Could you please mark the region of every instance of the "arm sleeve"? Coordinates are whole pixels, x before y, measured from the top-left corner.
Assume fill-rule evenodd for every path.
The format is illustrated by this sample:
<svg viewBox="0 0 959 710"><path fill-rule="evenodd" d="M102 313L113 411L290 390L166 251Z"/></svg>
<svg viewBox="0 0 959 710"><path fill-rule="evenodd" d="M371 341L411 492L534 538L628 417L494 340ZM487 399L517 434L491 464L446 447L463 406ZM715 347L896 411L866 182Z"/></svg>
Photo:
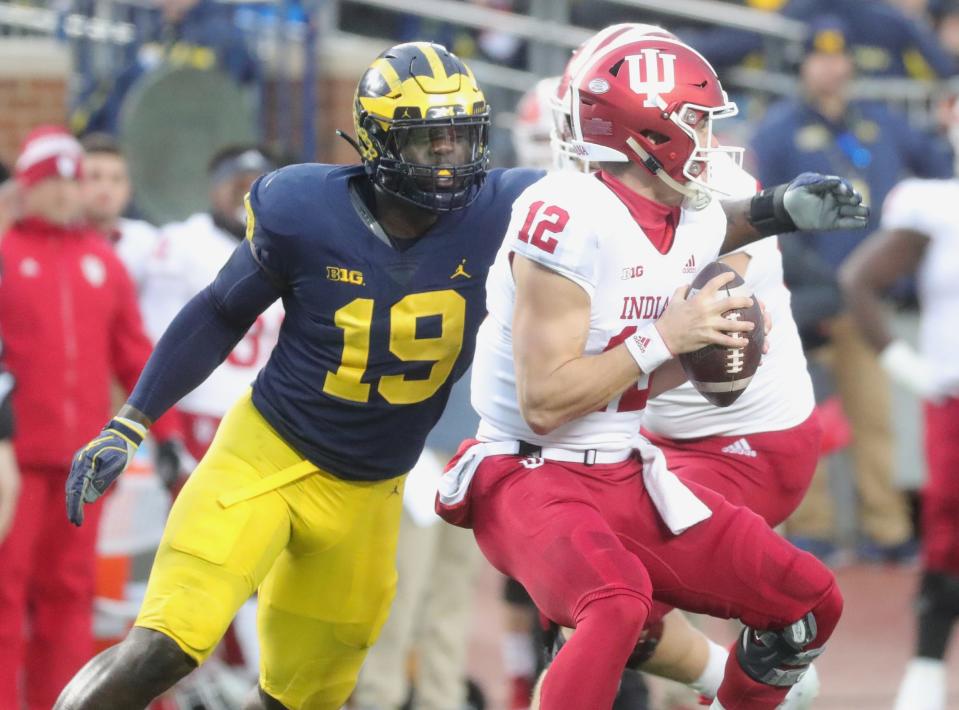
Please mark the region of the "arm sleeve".
<svg viewBox="0 0 959 710"><path fill-rule="evenodd" d="M275 280L264 271L254 254L254 241L244 240L236 249L212 283L189 301L174 319L158 342L129 400L130 404L154 420L207 378L225 359L260 314L283 294Z"/></svg>

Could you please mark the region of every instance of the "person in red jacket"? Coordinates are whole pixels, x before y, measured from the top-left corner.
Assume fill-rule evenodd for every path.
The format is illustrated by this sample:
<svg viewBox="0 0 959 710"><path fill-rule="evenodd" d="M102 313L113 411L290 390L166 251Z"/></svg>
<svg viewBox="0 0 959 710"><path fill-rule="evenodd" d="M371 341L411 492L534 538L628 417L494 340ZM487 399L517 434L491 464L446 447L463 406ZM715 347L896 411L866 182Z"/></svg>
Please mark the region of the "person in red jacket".
<svg viewBox="0 0 959 710"><path fill-rule="evenodd" d="M152 348L143 330L134 289L125 270L106 240L97 232L81 226L82 200L79 182L83 153L76 140L59 127L40 127L27 137L15 166L15 178L21 191L22 213L0 240L0 329L4 338L3 366L17 379L12 405L17 427L12 441L23 480L12 525L0 545L0 708L49 709L63 686L93 653L92 613L98 505L88 508L89 524L76 531L60 512L72 453L94 435L111 412L111 381L118 380L127 391L132 388Z"/></svg>

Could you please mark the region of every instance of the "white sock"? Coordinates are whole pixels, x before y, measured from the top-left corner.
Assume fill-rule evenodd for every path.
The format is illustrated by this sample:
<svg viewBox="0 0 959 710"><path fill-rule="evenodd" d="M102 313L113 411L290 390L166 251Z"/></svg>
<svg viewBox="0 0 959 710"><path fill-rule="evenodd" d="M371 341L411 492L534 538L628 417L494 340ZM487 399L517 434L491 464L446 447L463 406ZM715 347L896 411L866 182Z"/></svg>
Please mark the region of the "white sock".
<svg viewBox="0 0 959 710"><path fill-rule="evenodd" d="M782 704L779 706L779 710L807 710L811 707L814 700L818 695L820 690L820 684L817 671L814 665L810 665L808 669L800 681L793 686L790 690Z"/></svg>
<svg viewBox="0 0 959 710"><path fill-rule="evenodd" d="M946 686L945 665L942 660L918 657L913 659L907 664L906 672L899 688L894 708L896 710L944 710L946 699Z"/></svg>
<svg viewBox="0 0 959 710"><path fill-rule="evenodd" d="M521 677L530 678L534 676L536 668L536 660L532 642L529 635L523 632L507 632L503 637L501 646L504 669L509 678Z"/></svg>
<svg viewBox="0 0 959 710"><path fill-rule="evenodd" d="M728 656L728 650L711 640L707 640L709 645L709 654L705 668L699 678L689 684L690 688L709 698L715 698L724 676L724 671Z"/></svg>

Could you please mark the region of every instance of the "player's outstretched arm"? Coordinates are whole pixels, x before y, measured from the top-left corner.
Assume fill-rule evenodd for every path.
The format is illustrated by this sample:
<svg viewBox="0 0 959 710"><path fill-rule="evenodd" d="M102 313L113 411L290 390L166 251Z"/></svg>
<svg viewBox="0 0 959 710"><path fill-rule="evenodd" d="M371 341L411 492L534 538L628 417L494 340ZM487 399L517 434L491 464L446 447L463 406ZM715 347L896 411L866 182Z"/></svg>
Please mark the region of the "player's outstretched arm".
<svg viewBox="0 0 959 710"><path fill-rule="evenodd" d="M237 247L212 284L191 299L174 319L158 342L128 401L95 439L80 450L74 457L66 485L67 516L78 527L83 522L83 505L99 498L128 465L150 425L180 399L206 379L226 358L261 313L282 295L275 279L263 270L254 255L252 241L246 240Z"/></svg>
<svg viewBox="0 0 959 710"><path fill-rule="evenodd" d="M848 307L867 341L879 354L881 364L891 377L918 396L928 397L933 394L932 368L928 363L907 341L895 339L890 331L882 304L882 294L900 278L916 272L930 238L921 233L904 229L892 229L878 232L861 243L849 256L840 270L840 284Z"/></svg>
<svg viewBox="0 0 959 710"><path fill-rule="evenodd" d="M813 173L802 173L788 183L763 190L749 199L724 201L723 207L727 217L727 234L720 253L725 254L764 237L799 231L822 231L866 228L870 212L861 195L846 179L836 176Z"/></svg>
<svg viewBox="0 0 959 710"><path fill-rule="evenodd" d="M726 332L751 330L753 323L727 320L721 316L727 310L750 306L751 298L735 297L717 299L715 292L734 275L723 274L710 281L704 289L688 300L684 298L687 286L678 289L660 320L644 326L624 343L597 355L584 355L590 324L590 297L579 285L556 272L516 253L513 263L516 297L513 321L514 356L520 409L530 428L538 434L545 434L588 413L605 406L639 378L650 373L678 353L691 351L710 343L718 343L727 347L741 347L744 339L731 337Z"/></svg>

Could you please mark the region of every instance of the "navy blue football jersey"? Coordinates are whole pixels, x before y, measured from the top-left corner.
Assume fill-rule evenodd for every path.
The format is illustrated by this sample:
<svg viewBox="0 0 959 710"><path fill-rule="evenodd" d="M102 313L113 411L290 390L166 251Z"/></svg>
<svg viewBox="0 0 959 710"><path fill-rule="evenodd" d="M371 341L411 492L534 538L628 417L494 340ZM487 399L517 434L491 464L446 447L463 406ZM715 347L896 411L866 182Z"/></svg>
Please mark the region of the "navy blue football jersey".
<svg viewBox="0 0 959 710"><path fill-rule="evenodd" d="M362 167L308 164L287 167L258 179L249 193L253 221L248 231L259 262L283 290L286 313L277 346L253 385L253 402L270 424L298 451L320 467L345 479L378 480L408 472L419 457L426 437L442 413L453 384L466 371L472 359L477 330L485 314L485 280L509 222L513 200L543 173L516 169L491 171L475 203L463 210L441 215L434 226L407 249L400 251L376 236L351 203L350 180L366 180Z"/></svg>

